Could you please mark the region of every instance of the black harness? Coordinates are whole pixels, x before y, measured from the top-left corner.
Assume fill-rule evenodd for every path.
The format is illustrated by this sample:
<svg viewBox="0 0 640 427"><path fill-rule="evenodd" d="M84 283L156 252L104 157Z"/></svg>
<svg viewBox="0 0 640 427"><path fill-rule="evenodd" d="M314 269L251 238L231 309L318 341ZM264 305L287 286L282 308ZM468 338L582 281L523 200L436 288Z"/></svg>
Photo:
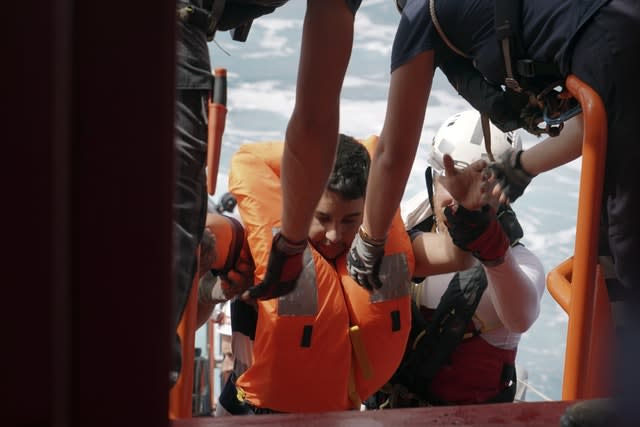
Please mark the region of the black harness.
<svg viewBox="0 0 640 427"><path fill-rule="evenodd" d="M429 391L431 382L450 358L454 351L464 338L480 300L488 284L486 276L481 264L470 269L457 273L451 281L431 319L426 321L416 303L412 303L412 325L408 342L403 359L399 367L386 385L364 403L370 409L442 405L450 404L433 395ZM515 366L505 364L501 376L501 381L510 385L483 403L512 402L515 396L517 382ZM477 336L482 332L474 328L472 335Z"/></svg>
<svg viewBox="0 0 640 427"><path fill-rule="evenodd" d="M178 8L177 11L178 18L197 26L205 31L209 41L214 39L217 30L225 31L230 30L231 34L233 40L243 42L247 39L253 20L263 15L270 14L277 8L285 4L288 0L248 0L243 1L229 0L204 0L201 8L188 4Z"/></svg>
<svg viewBox="0 0 640 427"><path fill-rule="evenodd" d="M506 74L504 85L510 91L517 93L528 93L530 100L528 109L523 109L522 115L535 117L529 125L535 134L547 133L551 136L557 136L561 130L564 122L582 111L580 106L564 87L564 80L560 71L555 63L543 63L528 58L522 40L521 14L522 10L522 0L495 0L495 33L504 59ZM547 125L544 129L537 125L543 122Z"/></svg>
<svg viewBox="0 0 640 427"><path fill-rule="evenodd" d="M504 60L506 74L504 82L497 84L487 81L484 77L474 66L470 58L450 43L439 26L435 25L443 44L442 48L436 51L438 65L456 90L476 109L489 118L497 127L506 132L522 128L537 136L545 133L556 137L562 129L565 121L581 112L580 106L564 87L564 78L555 63L543 63L530 59L523 46L521 21L522 0L495 0L494 20L496 37ZM430 0L430 7L434 24L437 20L435 13L435 0Z"/></svg>

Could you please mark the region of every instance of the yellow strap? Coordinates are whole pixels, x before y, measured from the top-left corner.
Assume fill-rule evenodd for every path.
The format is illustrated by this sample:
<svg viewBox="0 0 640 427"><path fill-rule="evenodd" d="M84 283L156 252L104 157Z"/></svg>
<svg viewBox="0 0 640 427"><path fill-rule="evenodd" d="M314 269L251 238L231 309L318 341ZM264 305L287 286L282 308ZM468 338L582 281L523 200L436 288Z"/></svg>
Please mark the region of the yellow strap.
<svg viewBox="0 0 640 427"><path fill-rule="evenodd" d="M414 304L419 308L422 304L422 298L423 292L424 282L422 282L418 284L414 284L411 288L411 298Z"/></svg>
<svg viewBox="0 0 640 427"><path fill-rule="evenodd" d="M426 330L422 330L416 337L413 342L412 346L412 350L416 351L417 345L424 335L426 335L427 331Z"/></svg>
<svg viewBox="0 0 640 427"><path fill-rule="evenodd" d="M355 356L355 361L361 370L362 374L365 379L371 379L373 376L373 368L367 356L366 350L364 344L362 340L361 332L359 326L355 325L355 326L350 327L349 332L350 337L354 356Z"/></svg>
<svg viewBox="0 0 640 427"><path fill-rule="evenodd" d="M237 395L236 397L239 402L244 402L245 400L246 395L245 391L240 388L241 387L236 386Z"/></svg>
<svg viewBox="0 0 640 427"><path fill-rule="evenodd" d="M351 401L353 409L360 409L361 403L362 403L356 389L355 382L355 377L353 365L350 369L349 375L348 392L349 400Z"/></svg>

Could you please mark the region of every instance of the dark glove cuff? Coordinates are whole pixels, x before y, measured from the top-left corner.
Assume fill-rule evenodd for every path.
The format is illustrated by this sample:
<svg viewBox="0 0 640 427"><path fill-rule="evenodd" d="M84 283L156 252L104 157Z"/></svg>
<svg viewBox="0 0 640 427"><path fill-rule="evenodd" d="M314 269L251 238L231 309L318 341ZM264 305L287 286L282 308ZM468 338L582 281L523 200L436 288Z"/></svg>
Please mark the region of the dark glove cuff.
<svg viewBox="0 0 640 427"><path fill-rule="evenodd" d="M489 267L501 264L504 260L504 256L510 245L506 234L496 219L492 219L485 231L475 240L468 245L468 248L476 258L480 260L484 265Z"/></svg>
<svg viewBox="0 0 640 427"><path fill-rule="evenodd" d="M245 237L244 228L238 220L230 216L223 216L230 222L232 230L232 237L229 248L226 262L222 269L219 270L215 269L211 269L211 273L215 276L219 276L227 274L237 262L240 256L241 251L244 244Z"/></svg>
<svg viewBox="0 0 640 427"><path fill-rule="evenodd" d="M307 246L307 240L305 239L301 241L294 242L285 237L282 233L277 233L273 239L272 246L272 250L276 250L287 255L295 255L303 253Z"/></svg>
<svg viewBox="0 0 640 427"><path fill-rule="evenodd" d="M523 154L524 150L519 150L519 151L515 153L514 164L514 168L518 169L522 172L527 176L531 178L535 177L537 175L533 175L529 173L529 172L525 170L521 163L521 155Z"/></svg>
<svg viewBox="0 0 640 427"><path fill-rule="evenodd" d="M445 210L445 215L449 224L448 230L455 245L464 250L472 252L473 255L487 266L491 263L501 263L505 253L509 246L509 240L490 207L486 204L480 211L471 211L459 205L454 215L452 208L448 207Z"/></svg>

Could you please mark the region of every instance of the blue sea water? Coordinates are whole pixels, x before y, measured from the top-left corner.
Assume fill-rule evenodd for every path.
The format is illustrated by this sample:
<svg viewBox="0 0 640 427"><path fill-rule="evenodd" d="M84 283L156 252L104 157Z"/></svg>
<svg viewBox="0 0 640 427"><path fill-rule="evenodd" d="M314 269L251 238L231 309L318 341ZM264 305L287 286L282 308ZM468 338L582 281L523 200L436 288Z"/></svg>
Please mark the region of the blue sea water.
<svg viewBox="0 0 640 427"><path fill-rule="evenodd" d="M227 33L219 33L209 47L213 67L226 67L228 74L228 112L221 157L217 195L225 191L230 157L242 143L266 140L283 140L286 124L293 107L303 17L305 12L305 2L294 1L254 22L247 41L243 43L233 41ZM380 133L385 113L391 47L399 17L393 2L388 0L365 0L356 16L354 46L341 97L341 132L361 138ZM572 255L574 244L580 162L576 161L535 178L524 195L514 205L525 233L523 242L540 257L547 272ZM560 400L567 324L567 316L547 292L543 297L540 316L532 328L522 336L516 364L528 371L528 383L543 395L554 400ZM453 89L439 71L434 81L421 138L421 143L403 200L424 190L424 170L431 140L442 121L452 114L471 107ZM525 148L536 143L535 137L523 134ZM542 396L529 390L525 400L543 400Z"/></svg>

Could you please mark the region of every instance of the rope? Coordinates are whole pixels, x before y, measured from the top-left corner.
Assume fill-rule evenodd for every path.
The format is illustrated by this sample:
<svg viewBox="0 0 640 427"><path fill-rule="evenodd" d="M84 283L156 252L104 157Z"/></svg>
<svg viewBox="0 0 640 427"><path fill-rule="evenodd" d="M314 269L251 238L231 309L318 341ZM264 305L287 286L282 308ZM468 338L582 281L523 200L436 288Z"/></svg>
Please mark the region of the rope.
<svg viewBox="0 0 640 427"><path fill-rule="evenodd" d="M546 401L552 401L553 399L546 395L544 393L537 389L527 382L518 378L517 381L527 387L527 389L531 389L533 392Z"/></svg>

